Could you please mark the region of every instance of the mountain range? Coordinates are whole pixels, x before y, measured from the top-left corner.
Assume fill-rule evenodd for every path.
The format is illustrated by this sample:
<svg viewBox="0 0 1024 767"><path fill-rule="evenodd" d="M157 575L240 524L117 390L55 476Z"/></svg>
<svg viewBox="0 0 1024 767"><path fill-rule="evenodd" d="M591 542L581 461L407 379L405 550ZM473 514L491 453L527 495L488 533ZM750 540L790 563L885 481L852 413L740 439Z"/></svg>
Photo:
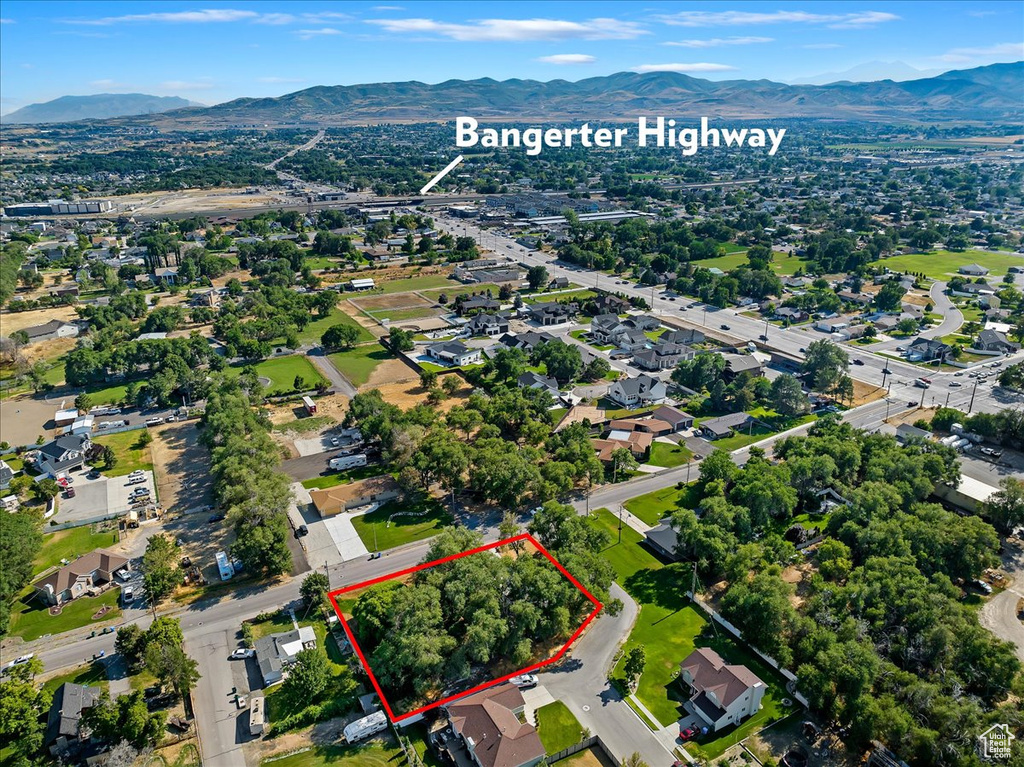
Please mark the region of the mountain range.
<svg viewBox="0 0 1024 767"><path fill-rule="evenodd" d="M157 114L120 118L115 122L144 123L170 130L253 125L345 125L390 122L447 121L464 114L482 120L542 121L596 119L634 119L639 115L691 118L703 116L738 119L791 118L826 118L917 122L976 119L1024 121L1024 61L946 72L937 76L907 81L837 82L825 85L784 84L764 79L710 81L675 72L621 73L571 82L564 80L450 80L433 85L416 81L338 86L318 86L272 98L241 98L210 107L190 107ZM17 118L27 107L4 119Z"/></svg>
<svg viewBox="0 0 1024 767"><path fill-rule="evenodd" d="M29 105L3 116L0 121L15 124L60 123L91 119L105 119L118 117L161 113L180 108L201 105L179 97L164 97L134 93L130 94L98 94L83 96L65 96L46 102Z"/></svg>

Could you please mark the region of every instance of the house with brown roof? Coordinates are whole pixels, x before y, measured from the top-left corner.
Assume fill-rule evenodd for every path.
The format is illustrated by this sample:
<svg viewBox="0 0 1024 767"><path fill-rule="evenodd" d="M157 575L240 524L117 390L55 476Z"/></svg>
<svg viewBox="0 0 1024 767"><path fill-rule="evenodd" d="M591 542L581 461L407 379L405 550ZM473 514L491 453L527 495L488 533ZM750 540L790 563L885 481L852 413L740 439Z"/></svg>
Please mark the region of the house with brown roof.
<svg viewBox="0 0 1024 767"><path fill-rule="evenodd" d="M759 710L766 688L765 683L745 666L726 663L718 653L709 648L697 648L680 663L680 679L690 690L689 706L697 717L707 724L708 728L714 732L739 723Z"/></svg>
<svg viewBox="0 0 1024 767"><path fill-rule="evenodd" d="M446 711L453 730L463 742L472 760L480 767L531 767L540 763L546 754L535 727L521 720L525 705L521 691L514 685L505 683L448 704Z"/></svg>
<svg viewBox="0 0 1024 767"><path fill-rule="evenodd" d="M399 497L400 489L394 478L388 474L359 481L322 489L315 489L310 492L310 498L321 517L327 517L374 503L381 504Z"/></svg>
<svg viewBox="0 0 1024 767"><path fill-rule="evenodd" d="M97 549L89 553L37 580L33 585L37 595L48 605L60 605L88 593L99 593L104 585L112 581L115 573L130 564L127 558L105 549Z"/></svg>

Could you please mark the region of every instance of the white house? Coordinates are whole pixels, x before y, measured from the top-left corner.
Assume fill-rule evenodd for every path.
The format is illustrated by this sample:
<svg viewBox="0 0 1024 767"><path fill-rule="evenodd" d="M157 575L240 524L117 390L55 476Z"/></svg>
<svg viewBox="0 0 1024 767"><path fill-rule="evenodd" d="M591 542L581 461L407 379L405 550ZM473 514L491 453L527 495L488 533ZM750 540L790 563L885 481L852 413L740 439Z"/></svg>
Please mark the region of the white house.
<svg viewBox="0 0 1024 767"><path fill-rule="evenodd" d="M633 378L621 379L612 383L607 394L611 399L624 407L633 408L662 403L667 395L666 383L645 374Z"/></svg>
<svg viewBox="0 0 1024 767"><path fill-rule="evenodd" d="M471 348L458 341L448 341L427 346L427 354L434 359L457 366L480 363L482 358L482 350Z"/></svg>
<svg viewBox="0 0 1024 767"><path fill-rule="evenodd" d="M45 444L38 449L36 467L42 474L48 474L56 477L59 473L79 469L85 464L86 454L91 446L88 434L82 434L72 434L61 436L50 442Z"/></svg>
<svg viewBox="0 0 1024 767"><path fill-rule="evenodd" d="M283 681L288 667L295 662L297 654L302 650L316 647L316 636L312 626L302 626L296 630L270 635L257 640L255 644L256 657L265 687Z"/></svg>
<svg viewBox="0 0 1024 767"><path fill-rule="evenodd" d="M726 727L738 724L759 710L766 688L766 684L745 666L728 664L714 651L709 648L697 648L680 663L680 680L691 689L690 705L695 715L705 722L711 731L715 732Z"/></svg>

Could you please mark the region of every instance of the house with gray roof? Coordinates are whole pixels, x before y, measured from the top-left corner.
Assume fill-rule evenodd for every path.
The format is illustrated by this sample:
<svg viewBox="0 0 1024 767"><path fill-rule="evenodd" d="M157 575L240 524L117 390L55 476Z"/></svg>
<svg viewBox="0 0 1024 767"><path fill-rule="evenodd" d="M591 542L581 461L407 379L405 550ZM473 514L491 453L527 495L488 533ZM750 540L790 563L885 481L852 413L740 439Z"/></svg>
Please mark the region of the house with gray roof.
<svg viewBox="0 0 1024 767"><path fill-rule="evenodd" d="M48 715L44 739L44 745L52 756L63 754L73 749L79 744L81 715L84 711L96 705L100 701L101 693L100 688L67 682L60 685L54 693Z"/></svg>
<svg viewBox="0 0 1024 767"><path fill-rule="evenodd" d="M691 690L688 706L714 732L738 724L758 711L767 688L764 682L745 666L726 663L718 653L707 647L694 649L680 664L680 681Z"/></svg>
<svg viewBox="0 0 1024 767"><path fill-rule="evenodd" d="M37 452L36 467L41 473L51 475L55 477L60 473L79 469L84 466L88 452L92 444L87 434L65 434L39 447Z"/></svg>
<svg viewBox="0 0 1024 767"><path fill-rule="evenodd" d="M608 392L608 396L623 407L636 408L662 403L667 395L667 388L665 383L646 374L631 378L620 379L612 383Z"/></svg>
<svg viewBox="0 0 1024 767"><path fill-rule="evenodd" d="M312 626L303 626L291 631L268 635L257 640L254 645L257 663L265 686L270 686L283 681L290 666L294 663L299 652L316 647L316 636Z"/></svg>

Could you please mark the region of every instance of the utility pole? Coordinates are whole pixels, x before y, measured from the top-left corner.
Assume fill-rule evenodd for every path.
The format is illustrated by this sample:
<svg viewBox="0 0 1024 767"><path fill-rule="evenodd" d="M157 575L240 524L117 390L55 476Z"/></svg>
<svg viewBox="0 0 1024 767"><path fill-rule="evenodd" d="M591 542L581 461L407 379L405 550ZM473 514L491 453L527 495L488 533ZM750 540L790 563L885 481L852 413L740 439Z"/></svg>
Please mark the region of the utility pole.
<svg viewBox="0 0 1024 767"><path fill-rule="evenodd" d="M623 509L621 504L619 505L618 524L618 543L621 544L622 524L622 513Z"/></svg>
<svg viewBox="0 0 1024 767"><path fill-rule="evenodd" d="M969 406L968 415L970 415L973 409L973 406L978 383L976 380L973 388L971 398Z"/></svg>

